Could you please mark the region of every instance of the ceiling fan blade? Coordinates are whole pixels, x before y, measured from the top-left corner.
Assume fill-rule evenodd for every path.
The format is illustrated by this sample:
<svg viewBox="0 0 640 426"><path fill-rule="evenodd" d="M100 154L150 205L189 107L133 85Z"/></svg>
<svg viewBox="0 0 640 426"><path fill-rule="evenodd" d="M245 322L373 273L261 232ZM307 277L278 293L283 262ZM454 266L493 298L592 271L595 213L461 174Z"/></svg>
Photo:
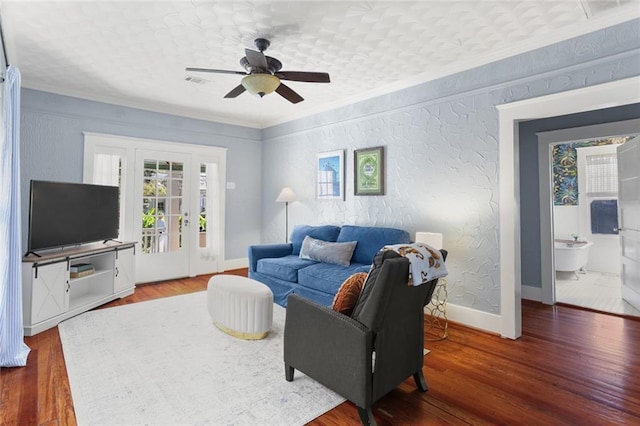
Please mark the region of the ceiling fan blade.
<svg viewBox="0 0 640 426"><path fill-rule="evenodd" d="M330 78L328 73L320 72L314 72L292 71L284 71L273 74L282 80L297 81L303 82L326 83L330 83Z"/></svg>
<svg viewBox="0 0 640 426"><path fill-rule="evenodd" d="M282 83L281 83L276 90L276 92L289 101L295 104L304 100L299 94L289 87Z"/></svg>
<svg viewBox="0 0 640 426"><path fill-rule="evenodd" d="M241 84L237 86L224 96L224 98L234 98L241 94L246 90L244 86Z"/></svg>
<svg viewBox="0 0 640 426"><path fill-rule="evenodd" d="M253 70L254 69L259 68L260 70L267 71L268 67L267 61L265 55L261 52L256 51L249 49L245 49L246 58Z"/></svg>
<svg viewBox="0 0 640 426"><path fill-rule="evenodd" d="M201 68L196 68L188 67L184 70L194 72L204 72L213 73L230 74L243 75L247 75L247 73L245 72L240 71L222 70L215 69Z"/></svg>

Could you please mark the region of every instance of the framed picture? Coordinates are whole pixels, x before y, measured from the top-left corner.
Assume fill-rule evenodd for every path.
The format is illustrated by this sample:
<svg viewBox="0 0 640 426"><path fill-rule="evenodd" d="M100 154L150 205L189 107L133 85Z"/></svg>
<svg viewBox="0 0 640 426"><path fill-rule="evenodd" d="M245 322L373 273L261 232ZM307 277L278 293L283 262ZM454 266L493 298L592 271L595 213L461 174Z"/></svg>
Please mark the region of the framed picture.
<svg viewBox="0 0 640 426"><path fill-rule="evenodd" d="M344 200L344 150L335 150L337 151L326 152L317 154L317 199L328 200Z"/></svg>
<svg viewBox="0 0 640 426"><path fill-rule="evenodd" d="M384 146L377 147L354 150L354 195L384 195Z"/></svg>

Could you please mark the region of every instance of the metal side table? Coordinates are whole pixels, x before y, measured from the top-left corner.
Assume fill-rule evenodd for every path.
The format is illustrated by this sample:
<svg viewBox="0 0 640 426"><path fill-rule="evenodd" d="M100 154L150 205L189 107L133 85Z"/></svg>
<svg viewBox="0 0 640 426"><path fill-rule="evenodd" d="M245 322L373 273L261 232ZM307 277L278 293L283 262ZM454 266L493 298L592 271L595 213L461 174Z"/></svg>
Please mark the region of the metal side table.
<svg viewBox="0 0 640 426"><path fill-rule="evenodd" d="M425 306L425 312L429 315L425 320L425 332L438 335L438 338L428 339L425 338L425 341L433 341L444 340L448 335L448 322L446 310L446 306L448 297L447 288L447 282L446 278L441 278L436 285L431 301L428 305Z"/></svg>

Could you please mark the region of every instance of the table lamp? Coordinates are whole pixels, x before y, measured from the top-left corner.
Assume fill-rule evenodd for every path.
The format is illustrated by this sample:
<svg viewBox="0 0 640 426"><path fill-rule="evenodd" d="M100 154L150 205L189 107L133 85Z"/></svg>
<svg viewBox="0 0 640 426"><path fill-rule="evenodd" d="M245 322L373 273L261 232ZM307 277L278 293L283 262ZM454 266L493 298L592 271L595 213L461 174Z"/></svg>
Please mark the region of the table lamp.
<svg viewBox="0 0 640 426"><path fill-rule="evenodd" d="M439 250L443 248L443 234L439 233L427 232L416 232L415 238L415 242L419 243L423 243L428 245L434 248Z"/></svg>

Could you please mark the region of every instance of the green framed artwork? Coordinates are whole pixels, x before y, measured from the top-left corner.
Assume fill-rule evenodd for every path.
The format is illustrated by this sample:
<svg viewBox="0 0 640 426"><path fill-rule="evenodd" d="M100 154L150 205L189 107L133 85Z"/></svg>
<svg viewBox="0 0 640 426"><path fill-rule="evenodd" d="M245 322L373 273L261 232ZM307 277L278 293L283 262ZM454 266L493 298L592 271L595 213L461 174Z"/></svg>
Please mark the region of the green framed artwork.
<svg viewBox="0 0 640 426"><path fill-rule="evenodd" d="M360 149L354 151L354 195L384 195L384 146Z"/></svg>

